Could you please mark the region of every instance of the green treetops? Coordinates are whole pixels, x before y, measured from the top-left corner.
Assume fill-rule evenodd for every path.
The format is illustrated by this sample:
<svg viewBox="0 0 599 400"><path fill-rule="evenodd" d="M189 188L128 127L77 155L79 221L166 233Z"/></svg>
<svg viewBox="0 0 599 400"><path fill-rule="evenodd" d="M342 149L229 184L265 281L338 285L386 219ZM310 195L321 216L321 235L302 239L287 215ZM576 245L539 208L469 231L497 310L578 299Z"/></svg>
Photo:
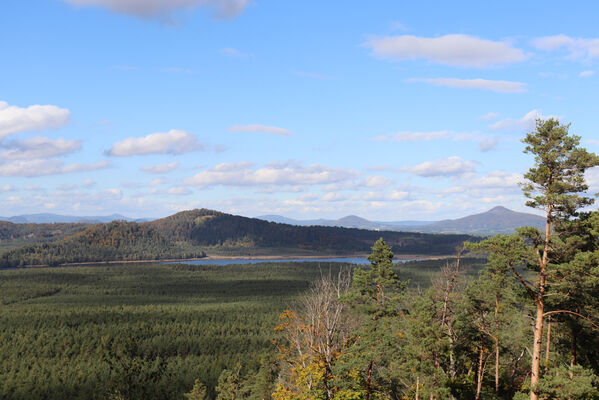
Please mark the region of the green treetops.
<svg viewBox="0 0 599 400"><path fill-rule="evenodd" d="M535 155L535 165L524 176L528 182L522 185L524 194L531 199L526 204L531 207L545 209L552 219L557 216L566 217L573 215L577 209L593 203L593 199L578 195L588 189L584 179L584 173L586 169L599 165L599 157L583 148L578 147L580 143L580 137L575 135L569 135L570 124L564 125L557 120L551 118L547 120L536 120L536 130L529 133L522 141L527 145L524 152Z"/></svg>

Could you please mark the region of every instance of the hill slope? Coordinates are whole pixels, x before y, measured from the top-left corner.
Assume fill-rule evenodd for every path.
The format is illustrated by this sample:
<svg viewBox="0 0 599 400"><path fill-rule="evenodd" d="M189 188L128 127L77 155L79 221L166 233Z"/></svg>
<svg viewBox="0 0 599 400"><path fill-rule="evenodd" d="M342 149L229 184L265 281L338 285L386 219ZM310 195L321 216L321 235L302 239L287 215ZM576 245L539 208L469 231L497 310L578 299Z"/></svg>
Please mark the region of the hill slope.
<svg viewBox="0 0 599 400"><path fill-rule="evenodd" d="M142 260L192 258L206 256L201 250L188 248L185 244L177 243L166 238L149 225L122 221L94 225L83 231L56 241L26 246L10 250L0 254L0 267L13 267L29 265L56 265L66 263Z"/></svg>
<svg viewBox="0 0 599 400"><path fill-rule="evenodd" d="M351 254L368 252L374 242L381 236L394 248L395 253L414 254L451 254L459 244L471 237L464 235L441 235L385 231L380 231L335 227L313 226L297 226L275 223L253 218L232 215L210 210L201 209L181 212L169 217L147 223L165 236L178 241L184 241L196 246L211 248L212 252L220 252L243 255L267 254L264 250L298 254L309 252L317 254Z"/></svg>
<svg viewBox="0 0 599 400"><path fill-rule="evenodd" d="M513 233L516 228L523 226L544 227L544 219L534 214L517 212L498 206L486 212L472 215L457 219L438 221L392 221L388 222L372 221L356 216L349 216L333 220L320 219L314 220L296 220L276 215L265 215L258 218L274 222L282 222L300 226L310 225L335 226L350 228L412 232L443 233L455 233L483 235L502 233Z"/></svg>
<svg viewBox="0 0 599 400"><path fill-rule="evenodd" d="M457 219L440 221L425 226L419 227L419 231L442 233L450 233L467 232L471 234L513 233L516 227L527 226L531 226L543 229L545 222L544 218L533 214L517 212L513 211L501 206L497 206L486 212L472 215Z"/></svg>
<svg viewBox="0 0 599 400"><path fill-rule="evenodd" d="M181 212L165 218L146 223L116 222L95 225L84 231L61 240L14 249L0 255L0 266L38 265L83 262L127 260L192 258L201 256L205 253L216 255L256 256L261 255L348 255L369 253L371 245L382 236L397 254L418 254L437 255L452 254L457 246L472 237L465 235L443 235L384 231L380 232L369 230L314 226L302 227L275 223L202 209Z"/></svg>

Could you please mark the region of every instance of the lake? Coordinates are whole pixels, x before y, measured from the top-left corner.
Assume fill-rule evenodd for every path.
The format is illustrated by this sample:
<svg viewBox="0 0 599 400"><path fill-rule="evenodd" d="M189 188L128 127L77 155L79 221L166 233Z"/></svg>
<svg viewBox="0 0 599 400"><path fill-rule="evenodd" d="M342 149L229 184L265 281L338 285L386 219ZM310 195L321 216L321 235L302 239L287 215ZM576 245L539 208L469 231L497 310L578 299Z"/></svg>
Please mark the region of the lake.
<svg viewBox="0 0 599 400"><path fill-rule="evenodd" d="M365 258L298 258L282 259L263 258L265 259L255 258L250 259L246 258L240 258L236 259L203 259L184 261L173 261L168 263L188 264L195 265L218 265L241 264L273 263L292 262L312 262L329 263L333 262L338 263L365 264L369 264L369 261ZM395 263L403 263L411 260L394 260Z"/></svg>

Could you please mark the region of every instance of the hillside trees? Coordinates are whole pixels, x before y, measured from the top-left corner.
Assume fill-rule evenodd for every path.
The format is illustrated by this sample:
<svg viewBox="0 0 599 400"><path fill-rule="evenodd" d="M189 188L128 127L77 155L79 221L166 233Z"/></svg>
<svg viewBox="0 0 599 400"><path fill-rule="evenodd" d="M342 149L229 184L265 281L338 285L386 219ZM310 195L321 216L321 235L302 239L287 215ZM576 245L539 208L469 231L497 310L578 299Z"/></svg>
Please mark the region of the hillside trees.
<svg viewBox="0 0 599 400"><path fill-rule="evenodd" d="M579 147L580 137L569 134L569 125L563 125L555 119L537 120L536 129L528 134L523 140L526 145L525 152L535 156L535 164L524 176L526 180L522 187L525 195L530 199L526 204L531 207L544 210L546 218L545 232L541 232L535 228L520 228L518 236L510 240L498 238L491 239L481 244L493 255L504 258L508 267L525 289L535 308L530 375L530 400L539 400L538 384L540 379L544 321L551 314L565 313L574 314L573 310L557 310L547 311L548 297L556 282L555 278L565 269L559 262L568 262L572 260L561 260L560 244L568 241L564 231L555 230L556 226L578 216L578 210L593 203L593 199L581 195L588 189L584 179L584 172L589 168L599 165L599 157ZM518 261L525 262L534 275L534 283L530 283L517 271Z"/></svg>
<svg viewBox="0 0 599 400"><path fill-rule="evenodd" d="M344 382L343 388L348 396L358 396L367 400L386 395L393 392L395 388L392 371L393 360L398 359L399 344L397 324L400 313L399 304L399 297L405 285L393 270L393 252L381 237L372 247L372 252L368 257L370 264L369 268L355 270L351 290L346 299L353 309L361 313L361 325L356 333L354 342L345 352L338 366L338 376L350 378Z"/></svg>
<svg viewBox="0 0 599 400"><path fill-rule="evenodd" d="M274 400L301 399L332 399L336 391L333 379L333 368L350 342L354 326L352 317L349 313L349 307L340 300L349 290L351 279L348 271L339 270L337 277L323 276L317 281L302 299L297 310L286 310L281 316L282 323L274 330L282 334L282 339L277 344L282 363L279 381L273 394Z"/></svg>

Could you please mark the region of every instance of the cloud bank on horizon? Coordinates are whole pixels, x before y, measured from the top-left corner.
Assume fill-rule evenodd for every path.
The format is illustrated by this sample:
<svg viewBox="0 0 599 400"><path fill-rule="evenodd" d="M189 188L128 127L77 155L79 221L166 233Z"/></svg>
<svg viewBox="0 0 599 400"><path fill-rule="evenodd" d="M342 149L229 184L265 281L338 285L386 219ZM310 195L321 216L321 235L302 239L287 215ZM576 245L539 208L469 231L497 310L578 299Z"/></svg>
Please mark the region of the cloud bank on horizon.
<svg viewBox="0 0 599 400"><path fill-rule="evenodd" d="M466 20L460 7L443 4L434 10L385 0L376 4L345 4L343 20L336 5L309 0L298 4L236 0L55 0L33 11L16 1L5 6L6 24L0 24L0 33L13 39L4 50L7 62L0 66L4 85L0 100L0 196L6 216L38 212L81 215L122 214L138 217L161 217L186 208L203 207L251 216L277 214L303 219L357 214L370 219L443 219L481 211L499 205L525 211L519 184L533 160L522 153L521 136L534 128L536 119L556 118L568 124L590 151L599 151L596 94L599 90L599 38L593 36L599 4L588 2L586 11L550 9L533 0L535 18L510 12L512 2L474 6ZM599 172L592 170L587 174L593 193L599 191ZM552 32L541 21L556 18L563 22Z"/></svg>

